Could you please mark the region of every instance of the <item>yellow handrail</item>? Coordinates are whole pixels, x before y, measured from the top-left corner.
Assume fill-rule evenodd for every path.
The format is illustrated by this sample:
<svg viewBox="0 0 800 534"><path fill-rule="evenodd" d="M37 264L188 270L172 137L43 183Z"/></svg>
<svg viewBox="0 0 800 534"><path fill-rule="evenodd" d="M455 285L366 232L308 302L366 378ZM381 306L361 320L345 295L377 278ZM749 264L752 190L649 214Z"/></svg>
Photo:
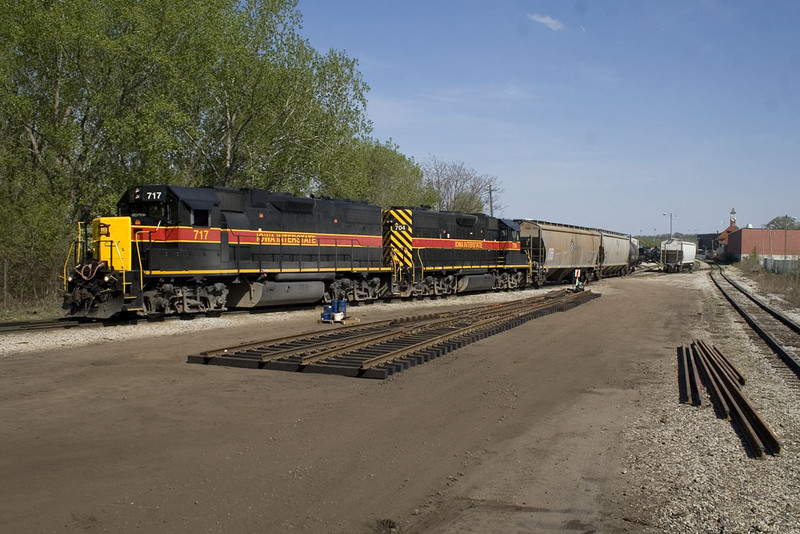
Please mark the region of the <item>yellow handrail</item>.
<svg viewBox="0 0 800 534"><path fill-rule="evenodd" d="M527 257L528 261L529 275L532 279L533 275L533 260L532 260L530 251L526 249L524 252Z"/></svg>
<svg viewBox="0 0 800 534"><path fill-rule="evenodd" d="M70 261L72 252L75 247L76 243L74 242L73 242L70 247L67 257L64 264L63 271L64 290L66 291L68 282L67 281L67 274L66 276L67 269L67 265Z"/></svg>
<svg viewBox="0 0 800 534"><path fill-rule="evenodd" d="M123 294L125 290L126 280L126 271L124 261L120 250L118 246L118 242L113 242L122 267L121 272L122 272L123 280L122 282L123 286Z"/></svg>
<svg viewBox="0 0 800 534"><path fill-rule="evenodd" d="M81 244L83 237L83 228L82 230L83 222L79 220L78 225L78 237L77 242L76 259L81 258Z"/></svg>
<svg viewBox="0 0 800 534"><path fill-rule="evenodd" d="M138 232L135 239L137 255L139 259L140 286L140 291L142 291L144 287L143 280L143 271L144 271L142 263L142 259L139 244L140 242L138 238L139 234L145 232Z"/></svg>
<svg viewBox="0 0 800 534"><path fill-rule="evenodd" d="M424 265L422 260L420 250L421 252L422 248L415 248L419 261L420 265L420 274L419 281L423 280L424 274ZM416 267L412 261L412 281L416 282Z"/></svg>

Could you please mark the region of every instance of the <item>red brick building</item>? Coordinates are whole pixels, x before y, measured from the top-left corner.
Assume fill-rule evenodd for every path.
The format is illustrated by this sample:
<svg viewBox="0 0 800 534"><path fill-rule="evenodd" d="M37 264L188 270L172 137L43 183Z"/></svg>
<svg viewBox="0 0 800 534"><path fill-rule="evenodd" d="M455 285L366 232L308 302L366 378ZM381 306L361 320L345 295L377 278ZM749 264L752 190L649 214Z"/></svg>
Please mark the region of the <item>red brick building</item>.
<svg viewBox="0 0 800 534"><path fill-rule="evenodd" d="M737 261L755 253L761 258L771 258L775 260L785 260L800 259L800 230L786 230L755 228L741 228L727 234L727 253L731 260Z"/></svg>

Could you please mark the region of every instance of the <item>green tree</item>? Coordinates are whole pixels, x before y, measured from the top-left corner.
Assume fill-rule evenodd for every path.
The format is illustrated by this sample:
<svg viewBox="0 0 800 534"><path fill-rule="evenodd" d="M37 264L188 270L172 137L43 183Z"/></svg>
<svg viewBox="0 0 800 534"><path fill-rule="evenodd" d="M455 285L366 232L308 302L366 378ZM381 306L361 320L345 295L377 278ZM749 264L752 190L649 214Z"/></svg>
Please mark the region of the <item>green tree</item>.
<svg viewBox="0 0 800 534"><path fill-rule="evenodd" d="M424 183L422 170L412 160L400 153L398 147L390 141L382 144L376 140L353 139L339 157L339 165L330 176L326 176L316 185L320 194L366 201L381 206L401 205L408 206L434 205L438 198L432 187Z"/></svg>
<svg viewBox="0 0 800 534"><path fill-rule="evenodd" d="M24 3L6 1L1 8L6 22L0 38L2 49L0 73L6 74L0 102L8 113L3 135L15 153L26 155L15 163L17 168L31 170L52 189L53 195L69 199L65 218L73 221L111 210L118 193L131 183L160 182L194 185L244 185L308 193L313 180L324 181L328 168L352 138L369 134L370 126L365 115L367 85L361 80L356 61L335 50L321 55L295 33L301 19L294 0L211 0L207 2L143 0L71 0Z"/></svg>
<svg viewBox="0 0 800 534"><path fill-rule="evenodd" d="M766 228L773 229L800 229L800 225L795 218L788 215L776 217L767 223Z"/></svg>
<svg viewBox="0 0 800 534"><path fill-rule="evenodd" d="M194 110L192 127L184 131L186 166L197 170L199 183L207 185L250 186L284 190L297 193L311 192L312 182L324 182L326 176L336 174L335 163L350 139L368 134L371 127L365 116L367 86L362 80L355 60L334 49L322 55L294 31L300 21L295 2L250 0L230 12L221 27L220 45L202 75L202 81L188 106Z"/></svg>
<svg viewBox="0 0 800 534"><path fill-rule="evenodd" d="M6 22L1 37L5 86L0 94L0 101L9 114L4 135L25 158L15 162L14 168L27 172L29 180L43 181L53 197L66 199L65 223L87 218L98 210L108 211L121 190L135 177L149 181L167 181L173 174L168 155L178 145L173 133L184 119L172 95L182 84L175 78L179 70L191 58L198 43L187 30L193 24L218 12L218 5L207 9L197 8L193 2L123 1L97 2L89 0L65 0L58 2L7 2L2 6Z"/></svg>

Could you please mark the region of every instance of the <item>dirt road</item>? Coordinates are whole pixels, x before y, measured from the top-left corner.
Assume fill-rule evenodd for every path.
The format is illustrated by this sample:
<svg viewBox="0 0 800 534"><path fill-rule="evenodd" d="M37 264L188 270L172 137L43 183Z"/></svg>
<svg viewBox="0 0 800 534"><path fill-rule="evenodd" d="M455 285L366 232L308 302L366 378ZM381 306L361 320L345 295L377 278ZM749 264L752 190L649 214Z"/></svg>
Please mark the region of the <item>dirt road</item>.
<svg viewBox="0 0 800 534"><path fill-rule="evenodd" d="M675 278L647 275L598 282L591 288L603 296L570 311L541 318L382 381L185 364L187 354L258 336L235 328L187 334L7 356L0 359L0 532L460 532L637 531L636 517L631 518L621 457L623 431L648 401L652 385L674 382L675 345L685 342L701 308L695 288ZM394 313L391 307L356 308L354 313L376 318ZM281 332L316 327L305 319L281 322Z"/></svg>

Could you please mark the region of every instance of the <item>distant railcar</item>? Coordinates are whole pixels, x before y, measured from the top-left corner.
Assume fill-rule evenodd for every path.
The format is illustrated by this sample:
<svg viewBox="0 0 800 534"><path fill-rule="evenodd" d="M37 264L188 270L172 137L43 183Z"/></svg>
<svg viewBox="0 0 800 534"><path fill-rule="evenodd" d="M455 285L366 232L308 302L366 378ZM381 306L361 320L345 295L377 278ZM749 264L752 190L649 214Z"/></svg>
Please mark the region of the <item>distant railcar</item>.
<svg viewBox="0 0 800 534"><path fill-rule="evenodd" d="M697 246L695 243L677 239L670 239L661 242L660 253L660 265L663 271L668 272L677 272L691 270L695 261Z"/></svg>
<svg viewBox="0 0 800 534"><path fill-rule="evenodd" d="M639 243L637 239L631 237L630 240L629 266L629 273L635 270L640 261L640 248Z"/></svg>

